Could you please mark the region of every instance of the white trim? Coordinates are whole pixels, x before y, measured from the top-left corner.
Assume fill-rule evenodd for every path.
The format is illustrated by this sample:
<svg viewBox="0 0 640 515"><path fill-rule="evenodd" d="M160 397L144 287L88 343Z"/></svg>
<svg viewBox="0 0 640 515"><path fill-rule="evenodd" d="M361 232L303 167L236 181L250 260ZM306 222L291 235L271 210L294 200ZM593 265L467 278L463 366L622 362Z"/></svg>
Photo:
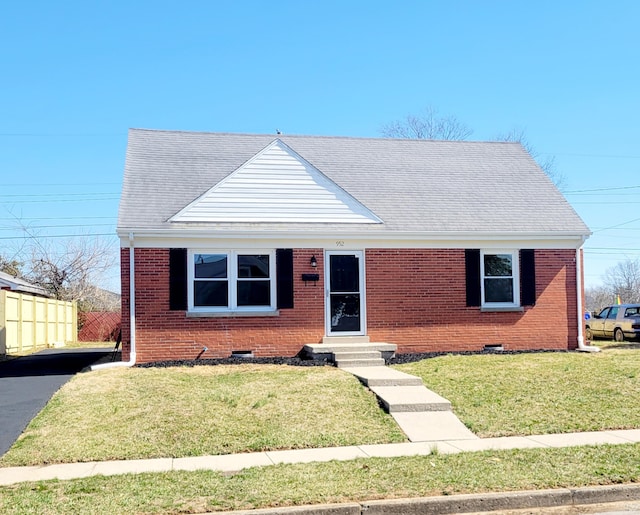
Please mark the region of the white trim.
<svg viewBox="0 0 640 515"><path fill-rule="evenodd" d="M480 275L481 297L481 308L485 309L498 308L516 308L520 307L520 282L519 263L520 253L518 249L481 249L480 256ZM498 255L500 254L511 255L512 275L508 277L512 279L513 293L513 302L487 302L485 299L485 278L484 262L485 255Z"/></svg>
<svg viewBox="0 0 640 515"><path fill-rule="evenodd" d="M136 235L138 248L187 248L196 247L210 249L251 249L256 247L275 248L319 248L334 249L341 248L418 248L458 249L475 248L498 249L509 248L563 249L576 249L582 246L584 239L583 235L506 234L477 233L451 234L369 232L358 234L336 231L318 233L310 231L284 231L280 232L266 231L240 231L234 232L210 228L206 230L178 229L171 231L144 231ZM128 247L128 239L119 231L122 247Z"/></svg>
<svg viewBox="0 0 640 515"><path fill-rule="evenodd" d="M577 309L578 321L577 319L578 335L577 340L578 346L577 350L585 352L599 352L600 348L595 346L587 345L585 343L583 331L584 323L584 315L582 303L582 294L584 286L583 283L583 278L581 254L581 249L576 249L576 253L575 257L576 263L576 281Z"/></svg>
<svg viewBox="0 0 640 515"><path fill-rule="evenodd" d="M273 313L276 309L276 261L274 249L217 249L189 248L187 252L187 276L188 314L213 313L229 314L238 313ZM199 254L205 254L213 252L227 256L227 276L226 281L228 285L228 303L226 307L206 306L194 306L194 255ZM238 270L237 259L239 255L269 255L270 306L237 306L237 283L246 279L238 278Z"/></svg>
<svg viewBox="0 0 640 515"><path fill-rule="evenodd" d="M325 250L324 254L325 282L325 334L328 336L362 336L367 334L366 307L365 254L365 250ZM359 285L360 311L360 331L331 331L330 286L330 255L349 255L358 257L359 271Z"/></svg>

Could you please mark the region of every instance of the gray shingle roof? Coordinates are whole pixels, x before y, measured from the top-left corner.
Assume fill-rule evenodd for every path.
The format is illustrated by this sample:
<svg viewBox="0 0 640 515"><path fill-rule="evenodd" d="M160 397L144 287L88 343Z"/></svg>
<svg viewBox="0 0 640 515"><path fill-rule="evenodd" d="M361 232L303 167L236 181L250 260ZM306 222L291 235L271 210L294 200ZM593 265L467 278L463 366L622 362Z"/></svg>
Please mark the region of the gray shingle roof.
<svg viewBox="0 0 640 515"><path fill-rule="evenodd" d="M4 272L0 272L0 289L8 289L20 293L33 294L48 297L50 296L46 289L28 282L20 278L12 276Z"/></svg>
<svg viewBox="0 0 640 515"><path fill-rule="evenodd" d="M561 234L589 235L589 229L527 152L518 143L416 140L185 132L132 129L129 134L123 188L119 211L118 230L123 233L132 230L169 229L178 230L185 225L167 222L171 217L241 166L275 140L279 139L383 220L385 224L359 225L358 231L389 231L438 233L449 234L475 232L502 234ZM266 229L286 229L327 230L327 224L270 224L259 225ZM330 224L330 229L354 231L353 225ZM227 224L211 224L221 229L242 226Z"/></svg>

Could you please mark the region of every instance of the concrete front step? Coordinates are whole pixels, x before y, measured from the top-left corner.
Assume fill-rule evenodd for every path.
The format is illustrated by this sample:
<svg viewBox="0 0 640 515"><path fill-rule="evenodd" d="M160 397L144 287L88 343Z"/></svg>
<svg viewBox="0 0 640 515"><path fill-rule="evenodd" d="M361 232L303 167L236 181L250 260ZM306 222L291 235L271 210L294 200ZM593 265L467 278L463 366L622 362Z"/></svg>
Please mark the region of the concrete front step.
<svg viewBox="0 0 640 515"><path fill-rule="evenodd" d="M446 399L422 386L378 386L369 388L378 396L388 413L407 412L451 411L451 403Z"/></svg>
<svg viewBox="0 0 640 515"><path fill-rule="evenodd" d="M304 353L314 359L333 359L333 354L347 352L371 352L376 351L381 353L383 358L388 359L394 355L397 348L396 344L382 343L353 343L346 339L347 337L340 337L340 339L332 340L334 343L306 344L303 349Z"/></svg>
<svg viewBox="0 0 640 515"><path fill-rule="evenodd" d="M384 367L386 361L382 358L356 358L352 359L335 359L335 364L338 368L369 367Z"/></svg>
<svg viewBox="0 0 640 515"><path fill-rule="evenodd" d="M392 417L407 436L411 442L423 442L445 440L478 440L479 438L473 433L450 411L437 411L433 412L407 412L391 413Z"/></svg>
<svg viewBox="0 0 640 515"><path fill-rule="evenodd" d="M354 375L365 385L369 387L382 386L423 386L421 378L387 367L340 367L345 371Z"/></svg>
<svg viewBox="0 0 640 515"><path fill-rule="evenodd" d="M382 358L380 351L365 351L361 352L351 351L341 351L333 353L335 362L341 360L364 359L377 359Z"/></svg>

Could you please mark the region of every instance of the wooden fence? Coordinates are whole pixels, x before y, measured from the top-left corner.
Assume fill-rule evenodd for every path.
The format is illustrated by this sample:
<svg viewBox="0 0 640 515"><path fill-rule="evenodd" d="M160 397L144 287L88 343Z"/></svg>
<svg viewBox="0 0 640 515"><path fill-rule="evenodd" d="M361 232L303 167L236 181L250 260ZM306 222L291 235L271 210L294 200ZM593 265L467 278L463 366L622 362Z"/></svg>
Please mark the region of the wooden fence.
<svg viewBox="0 0 640 515"><path fill-rule="evenodd" d="M77 308L75 303L62 301L12 292L3 289L0 293L0 354L7 354L28 352L49 347L56 343L77 342Z"/></svg>

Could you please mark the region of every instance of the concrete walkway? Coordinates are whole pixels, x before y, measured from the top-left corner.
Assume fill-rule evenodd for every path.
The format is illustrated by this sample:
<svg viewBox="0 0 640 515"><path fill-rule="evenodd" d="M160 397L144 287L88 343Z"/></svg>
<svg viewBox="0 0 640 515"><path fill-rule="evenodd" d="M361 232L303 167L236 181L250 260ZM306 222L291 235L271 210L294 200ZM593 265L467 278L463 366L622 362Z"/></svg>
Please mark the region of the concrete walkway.
<svg viewBox="0 0 640 515"><path fill-rule="evenodd" d="M354 375L376 395L386 410L393 418L411 442L430 442L446 440L450 441L461 440L474 440L479 439L456 416L453 412L449 401L424 386L420 378L385 366L362 366L358 367L342 367L343 370Z"/></svg>
<svg viewBox="0 0 640 515"><path fill-rule="evenodd" d="M378 457L423 456L436 452L440 454L452 454L464 452L526 448L547 448L607 444L640 443L640 429L594 432L538 435L523 437L510 437L463 440L445 440L429 442L416 442L389 444L377 444L342 447L276 451L182 458L169 458L78 463L21 467L0 468L0 485L9 485L22 482L57 479L64 480L99 475L114 475L132 473L207 470L231 473L247 468L280 464L336 461L344 461L360 458Z"/></svg>

